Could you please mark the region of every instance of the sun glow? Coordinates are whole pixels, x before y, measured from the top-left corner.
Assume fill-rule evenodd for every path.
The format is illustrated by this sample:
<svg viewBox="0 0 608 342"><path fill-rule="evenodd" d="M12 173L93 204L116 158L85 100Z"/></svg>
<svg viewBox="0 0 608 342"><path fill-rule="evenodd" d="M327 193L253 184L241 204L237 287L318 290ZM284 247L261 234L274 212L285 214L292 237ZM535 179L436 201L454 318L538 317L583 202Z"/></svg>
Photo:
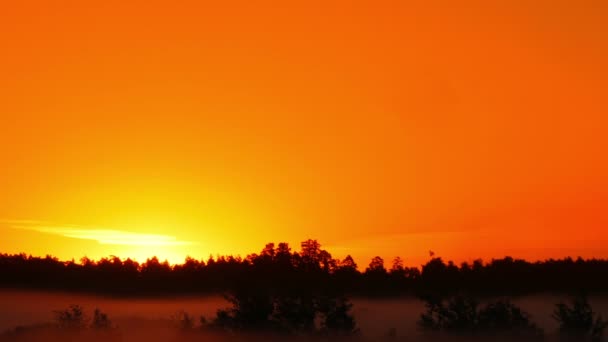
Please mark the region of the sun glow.
<svg viewBox="0 0 608 342"><path fill-rule="evenodd" d="M162 234L141 233L127 230L61 224L54 224L47 222L24 220L3 220L2 223L15 230L41 233L48 237L49 241L56 239L74 239L81 240L82 249L88 252L75 256L80 257L85 256L95 259L113 254L123 258L130 258L139 262L145 262L148 258L157 257L162 261L166 260L172 264L182 263L188 254L198 251L201 247L199 242L182 240L175 236ZM96 246L105 246L100 249L108 252L106 254L98 252Z"/></svg>
<svg viewBox="0 0 608 342"><path fill-rule="evenodd" d="M167 261L170 265L182 264L189 255L178 248L174 246L158 246L152 249L148 246L128 246L124 245L118 247L116 254L119 257L123 260L129 258L140 263L146 262L146 260L157 257L160 262ZM205 258L199 256L198 258L194 258L200 260Z"/></svg>

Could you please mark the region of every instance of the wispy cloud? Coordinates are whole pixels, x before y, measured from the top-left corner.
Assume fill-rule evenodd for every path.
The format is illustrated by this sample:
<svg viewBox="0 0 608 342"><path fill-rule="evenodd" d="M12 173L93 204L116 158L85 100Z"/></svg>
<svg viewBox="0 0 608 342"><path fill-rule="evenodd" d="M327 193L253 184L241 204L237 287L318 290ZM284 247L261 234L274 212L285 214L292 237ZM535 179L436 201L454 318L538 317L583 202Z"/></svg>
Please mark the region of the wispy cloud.
<svg viewBox="0 0 608 342"><path fill-rule="evenodd" d="M196 242L179 240L174 236L159 234L149 234L133 232L122 230L79 226L75 225L55 225L40 221L22 220L2 220L2 222L11 228L34 231L62 236L70 238L93 240L101 244L141 246L179 246L196 244Z"/></svg>

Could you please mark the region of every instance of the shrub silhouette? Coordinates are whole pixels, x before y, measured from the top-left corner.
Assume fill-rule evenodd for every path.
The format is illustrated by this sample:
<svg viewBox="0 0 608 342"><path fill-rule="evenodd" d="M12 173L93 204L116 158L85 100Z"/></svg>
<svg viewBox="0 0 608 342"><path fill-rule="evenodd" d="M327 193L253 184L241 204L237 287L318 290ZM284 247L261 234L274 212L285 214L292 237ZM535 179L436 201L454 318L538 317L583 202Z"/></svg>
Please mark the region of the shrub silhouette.
<svg viewBox="0 0 608 342"><path fill-rule="evenodd" d="M563 303L558 303L552 316L559 324L559 329L561 337L565 340L578 340L603 341L604 330L608 327L608 322L603 319L602 316L595 313L585 296L578 296L572 300L571 305Z"/></svg>
<svg viewBox="0 0 608 342"><path fill-rule="evenodd" d="M542 330L530 321L530 316L529 314L507 300L501 300L487 305L478 312L478 327L480 331L487 333L495 333L521 336L538 337L542 337Z"/></svg>
<svg viewBox="0 0 608 342"><path fill-rule="evenodd" d="M92 318L89 318L86 314L83 307L79 305L70 305L67 309L56 311L54 312L56 327L67 330L83 330L88 328L98 330L104 330L108 331L113 328L112 323L107 314L102 312L98 307L94 310Z"/></svg>
<svg viewBox="0 0 608 342"><path fill-rule="evenodd" d="M506 300L490 303L480 309L478 301L470 297L456 296L446 302L436 299L428 298L426 304L427 311L421 315L418 324L423 330L432 331L440 331L461 334L481 334L500 335L538 338L542 337L542 332L537 326L530 322L530 316L518 307Z"/></svg>
<svg viewBox="0 0 608 342"><path fill-rule="evenodd" d="M189 314L185 311L184 310L180 310L175 314L171 317L172 320L179 329L184 331L191 330L194 328L195 322L194 316L193 316ZM204 318L200 317L203 319L200 324L204 324L203 323Z"/></svg>
<svg viewBox="0 0 608 342"><path fill-rule="evenodd" d="M101 330L106 330L112 328L112 324L107 315L108 314L102 313L100 309L96 308L94 311L93 318L91 324L91 328Z"/></svg>
<svg viewBox="0 0 608 342"><path fill-rule="evenodd" d="M315 327L316 308L313 298L310 297L284 296L275 298L274 309L272 316L272 320L279 329L285 332L300 333L309 333L314 331Z"/></svg>
<svg viewBox="0 0 608 342"><path fill-rule="evenodd" d="M470 297L457 296L449 300L446 305L443 301L431 298L427 299L426 305L427 311L420 316L419 325L425 330L456 332L472 332L476 330L478 322L478 315L477 311L478 303Z"/></svg>
<svg viewBox="0 0 608 342"><path fill-rule="evenodd" d="M225 330L234 331L265 331L292 334L308 334L317 333L347 335L353 334L357 332L355 320L351 313L352 305L346 298L336 296L305 294L269 294L268 292L251 290L241 290L226 296L232 307L226 309L218 310L212 325ZM318 330L316 325L318 319L320 326Z"/></svg>
<svg viewBox="0 0 608 342"><path fill-rule="evenodd" d="M325 298L320 301L319 310L321 313L322 318L321 323L321 331L326 334L339 335L351 335L356 334L359 332L356 326L355 320L351 313L352 305L345 297L339 297L335 298Z"/></svg>
<svg viewBox="0 0 608 342"><path fill-rule="evenodd" d="M86 316L82 307L78 305L70 305L68 309L57 311L54 312L56 322L59 327L63 329L78 330L86 328L88 323L88 320Z"/></svg>
<svg viewBox="0 0 608 342"><path fill-rule="evenodd" d="M232 308L222 309L218 310L214 325L221 327L227 330L237 330L241 331L256 330L269 330L271 323L270 317L274 310L274 304L271 295L256 291L235 291L232 293L225 295L226 300L232 304Z"/></svg>

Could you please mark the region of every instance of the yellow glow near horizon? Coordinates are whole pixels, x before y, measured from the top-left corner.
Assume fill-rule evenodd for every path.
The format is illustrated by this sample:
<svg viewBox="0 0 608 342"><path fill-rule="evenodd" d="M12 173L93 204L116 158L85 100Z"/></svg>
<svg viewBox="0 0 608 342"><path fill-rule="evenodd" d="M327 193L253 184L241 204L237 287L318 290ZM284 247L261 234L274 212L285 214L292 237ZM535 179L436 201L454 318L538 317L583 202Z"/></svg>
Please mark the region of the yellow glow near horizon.
<svg viewBox="0 0 608 342"><path fill-rule="evenodd" d="M64 238L93 241L100 245L111 245L117 253L122 259L130 258L139 262L143 262L149 258L156 256L161 260L166 260L173 264L179 263L183 262L187 254L181 249L186 246L195 246L201 244L198 242L181 240L174 236L159 234L139 233L125 230L89 227L85 227L74 225L56 225L46 222L23 220L3 220L2 223L13 229L29 231L38 233L47 234ZM82 257L89 257L95 259L108 255L96 253L89 255L85 253ZM60 257L66 257L61 254Z"/></svg>

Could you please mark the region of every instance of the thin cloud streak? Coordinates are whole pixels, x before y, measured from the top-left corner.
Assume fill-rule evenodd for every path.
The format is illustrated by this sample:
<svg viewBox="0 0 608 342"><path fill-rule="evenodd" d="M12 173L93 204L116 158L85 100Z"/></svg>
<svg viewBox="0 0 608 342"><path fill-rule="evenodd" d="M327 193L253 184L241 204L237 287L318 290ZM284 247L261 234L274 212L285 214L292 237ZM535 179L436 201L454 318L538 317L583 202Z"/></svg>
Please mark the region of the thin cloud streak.
<svg viewBox="0 0 608 342"><path fill-rule="evenodd" d="M146 234L114 229L96 228L90 228L73 225L53 225L37 221L15 220L3 220L10 228L34 231L77 239L92 240L96 241L101 244L118 245L143 246L181 246L197 244L192 241L182 241L173 236L160 234Z"/></svg>

